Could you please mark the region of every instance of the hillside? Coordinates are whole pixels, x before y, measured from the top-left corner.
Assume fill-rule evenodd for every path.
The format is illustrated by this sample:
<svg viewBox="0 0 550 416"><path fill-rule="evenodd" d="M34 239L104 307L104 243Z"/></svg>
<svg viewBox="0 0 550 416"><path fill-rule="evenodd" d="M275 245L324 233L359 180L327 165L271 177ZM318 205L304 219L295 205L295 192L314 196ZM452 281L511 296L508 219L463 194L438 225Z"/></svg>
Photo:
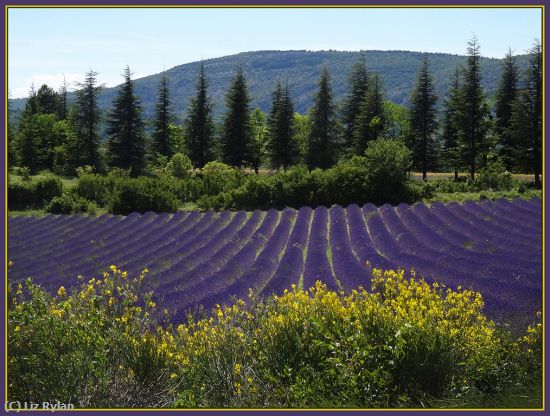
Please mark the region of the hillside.
<svg viewBox="0 0 550 416"><path fill-rule="evenodd" d="M327 51L258 51L205 60L205 71L209 81L209 91L214 103L214 111L216 115L222 114L225 107L224 96L236 68L242 66L246 76L253 107L258 107L265 111L270 108L271 93L277 79L288 80L297 112L304 113L310 107L321 68L327 66L332 77L332 83L335 100L339 101L345 96L348 86L348 76L352 65L360 59L360 52ZM377 71L382 77L387 99L399 104L406 104L415 80L419 65L424 54L419 52L401 51L366 51L367 65L370 71ZM194 62L170 68L167 72L169 79L174 111L180 119L193 93L200 62ZM456 67L465 64L467 57L442 53L429 53L430 69L434 76L437 94L441 98L445 97L450 84L450 79ZM155 74L135 80L136 91L141 99L147 118L153 114L156 92L160 74ZM501 59L482 58L482 83L489 97L493 95L497 87L501 71ZM109 109L118 87L105 89L100 99L100 108ZM25 103L24 99L9 100L14 118ZM525 68L527 63L527 55L516 57L520 68Z"/></svg>

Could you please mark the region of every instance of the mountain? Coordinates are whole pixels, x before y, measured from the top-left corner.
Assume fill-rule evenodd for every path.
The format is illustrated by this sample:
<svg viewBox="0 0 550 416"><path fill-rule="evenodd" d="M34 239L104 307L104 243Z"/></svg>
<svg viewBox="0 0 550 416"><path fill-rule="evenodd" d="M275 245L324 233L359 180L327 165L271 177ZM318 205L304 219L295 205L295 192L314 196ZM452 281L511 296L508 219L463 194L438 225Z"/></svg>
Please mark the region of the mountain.
<svg viewBox="0 0 550 416"><path fill-rule="evenodd" d="M219 117L225 110L225 95L237 67L243 67L253 105L267 112L271 105L271 94L277 79L288 80L297 113L305 113L311 105L316 89L321 68L328 67L332 80L332 86L335 98L338 102L346 95L348 88L348 78L352 65L361 59L361 52L330 51L265 51L247 52L203 61L209 84L209 93L214 103L214 113ZM365 53L368 70L378 72L382 78L386 98L398 104L407 104L424 53L407 51L372 51L363 51ZM201 62L194 62L174 67L166 71L168 77L173 107L178 119L182 119L190 98L194 93L194 87ZM430 69L434 77L436 89L440 105L448 90L452 76L457 66L466 64L466 56L441 53L428 53ZM135 80L135 91L141 99L146 117L153 116L157 88L161 74L155 74ZM502 59L482 58L481 63L482 84L490 98L494 95L500 78ZM110 109L112 101L120 86L105 89L99 99L101 108L106 110ZM12 99L9 103L13 119L24 106L25 99ZM521 55L516 57L518 65L523 71L527 66L528 55Z"/></svg>

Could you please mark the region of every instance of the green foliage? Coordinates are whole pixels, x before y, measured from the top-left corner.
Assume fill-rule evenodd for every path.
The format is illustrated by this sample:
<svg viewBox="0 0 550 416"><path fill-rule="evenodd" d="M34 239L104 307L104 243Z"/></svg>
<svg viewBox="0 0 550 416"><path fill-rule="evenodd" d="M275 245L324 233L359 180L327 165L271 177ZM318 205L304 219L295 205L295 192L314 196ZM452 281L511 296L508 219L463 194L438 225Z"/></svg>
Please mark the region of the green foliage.
<svg viewBox="0 0 550 416"><path fill-rule="evenodd" d="M120 215L127 215L133 212L137 212L144 213L149 211L158 212L175 212L178 206L178 202L176 196L165 188L159 187L158 181L154 179L145 177L125 179L119 183L110 203L109 210L110 213Z"/></svg>
<svg viewBox="0 0 550 416"><path fill-rule="evenodd" d="M59 178L52 176L47 176L34 180L27 180L20 183L8 183L8 209L12 210L25 209L42 208L51 201L54 197L61 196L63 191L63 184Z"/></svg>
<svg viewBox="0 0 550 416"><path fill-rule="evenodd" d="M62 142L63 138L62 132L57 125L57 118L55 114L44 114L39 113L26 117L22 120L18 137L18 145L19 161L22 166L27 166L32 173L45 169L51 169L53 165L53 148Z"/></svg>
<svg viewBox="0 0 550 416"><path fill-rule="evenodd" d="M193 166L191 161L187 155L180 153L176 153L171 157L170 161L166 164L165 171L167 174L172 176L178 179L183 179L191 177L193 174Z"/></svg>
<svg viewBox="0 0 550 416"><path fill-rule="evenodd" d="M147 269L133 279L113 265L102 277L84 281L73 292L61 287L54 296L30 282L8 287L8 360L9 400L41 402L55 399L82 407L362 407L419 407L467 396L476 398L475 404L504 393L512 386L542 379L542 323L534 323L517 339L502 331L482 314L484 302L480 293L459 288L455 291L417 278L413 271L407 279L403 270L373 270L372 290L357 289L346 295L330 291L320 282L308 290L291 289L278 296L260 298L251 293L247 300L236 300L230 305L217 306L209 316L173 326L159 320L167 316L157 312L152 292L143 291Z"/></svg>
<svg viewBox="0 0 550 416"><path fill-rule="evenodd" d="M259 169L267 154L269 145L268 126L265 114L257 108L251 111L250 122L251 139L250 148L250 157L251 165L254 169L256 174L259 174Z"/></svg>
<svg viewBox="0 0 550 416"><path fill-rule="evenodd" d="M201 168L207 163L213 160L212 148L213 144L214 127L212 117L212 102L207 93L208 84L204 70L204 64L201 64L200 71L196 86L196 96L191 99L187 116L185 122L185 144L186 150L195 167Z"/></svg>
<svg viewBox="0 0 550 416"><path fill-rule="evenodd" d="M361 104L368 90L368 81L369 75L366 68L366 62L364 53L363 52L362 59L353 65L349 78L349 94L345 97L342 108L343 140L343 146L346 152L354 152L354 135L356 128L356 120L359 114Z"/></svg>
<svg viewBox="0 0 550 416"><path fill-rule="evenodd" d="M381 81L378 73L375 73L368 89L360 105L356 121L356 127L354 133L354 138L355 150L357 155L362 155L367 147L369 142L378 139L385 129L386 121L386 115L384 109L384 102Z"/></svg>
<svg viewBox="0 0 550 416"><path fill-rule="evenodd" d="M336 143L337 139L336 132L336 117L333 99L332 89L330 83L330 76L326 67L322 69L318 85L318 90L314 98L313 106L310 110L311 124L306 160L307 165L309 169L318 168L326 169L332 166L336 160Z"/></svg>
<svg viewBox="0 0 550 416"><path fill-rule="evenodd" d="M86 213L95 214L97 207L96 203L85 199L72 192L65 192L60 196L54 197L46 207L46 212L57 214L69 214Z"/></svg>
<svg viewBox="0 0 550 416"><path fill-rule="evenodd" d="M213 161L207 163L201 170L201 174L204 184L204 193L208 195L213 195L236 188L243 182L243 174L238 170L221 162Z"/></svg>
<svg viewBox="0 0 550 416"><path fill-rule="evenodd" d="M226 101L227 111L224 118L221 144L222 158L223 162L236 167L242 167L249 164L251 160L251 153L250 102L246 82L242 68L239 67L236 73L231 86L226 95Z"/></svg>
<svg viewBox="0 0 550 416"><path fill-rule="evenodd" d="M159 84L155 118L153 123L152 146L152 152L154 156L159 155L167 157L171 157L174 153L175 149L172 140L170 126L173 117L171 113L171 103L169 95L168 80L166 76L166 72L164 72Z"/></svg>
<svg viewBox="0 0 550 416"><path fill-rule="evenodd" d="M396 140L384 139L380 139L369 142L365 153L367 176L367 182L371 196L370 202L379 203L397 203L409 200L409 192L407 184L407 173L409 172L411 164L411 151L401 142Z"/></svg>
<svg viewBox="0 0 550 416"><path fill-rule="evenodd" d="M127 65L124 74L125 81L120 90L118 95L113 102L113 107L109 117L107 133L110 162L111 167L118 167L124 169L130 169L132 176L137 176L141 174L145 165L145 141L144 124L141 117L142 110L139 99L135 94L130 70Z"/></svg>
<svg viewBox="0 0 550 416"><path fill-rule="evenodd" d="M504 163L501 160L497 159L488 162L487 166L479 170L478 174L476 177L475 184L478 189L485 190L491 189L492 190L508 191L519 184L514 181L510 172L506 170Z"/></svg>
<svg viewBox="0 0 550 416"><path fill-rule="evenodd" d="M8 313L8 360L9 394L10 400L40 403L54 399L64 403L72 403L76 408L91 407L103 408L114 407L163 407L173 403L175 398L175 373L177 365L173 357L174 348L165 344L171 341L164 332L155 330L158 324L152 317L155 313L155 305L142 290L145 272L133 279L112 266L110 271L104 273L102 278L89 280L72 292L61 287L54 297L40 287L29 282L10 287Z"/></svg>
<svg viewBox="0 0 550 416"><path fill-rule="evenodd" d="M292 165L296 158L296 143L293 139L295 130L294 117L294 108L287 81L284 88L279 81L273 94L273 101L268 123L269 127L268 143L271 166L277 169L281 167L285 169Z"/></svg>

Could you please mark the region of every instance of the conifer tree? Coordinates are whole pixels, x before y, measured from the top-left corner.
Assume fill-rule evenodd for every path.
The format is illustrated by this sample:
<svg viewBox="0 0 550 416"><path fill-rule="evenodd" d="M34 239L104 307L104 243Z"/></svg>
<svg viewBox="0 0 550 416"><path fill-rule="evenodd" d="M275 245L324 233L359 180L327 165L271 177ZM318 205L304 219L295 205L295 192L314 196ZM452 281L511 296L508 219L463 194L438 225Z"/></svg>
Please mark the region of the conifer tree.
<svg viewBox="0 0 550 416"><path fill-rule="evenodd" d="M98 151L99 141L99 125L101 116L98 101L103 85L97 85L97 72L91 70L85 74L84 82L76 84L78 88L75 93L75 99L74 104L69 113L69 120L74 136L67 148L68 158L69 170L74 171L77 167L87 165L92 166L96 171L101 169L101 162Z"/></svg>
<svg viewBox="0 0 550 416"><path fill-rule="evenodd" d="M443 106L442 139L441 138L443 154L442 155L444 162L454 171L455 181L458 180L458 172L462 165L460 153L460 147L459 136L460 132L458 124L458 114L460 110L461 103L460 88L460 69L456 68L451 88L447 97L444 101Z"/></svg>
<svg viewBox="0 0 550 416"><path fill-rule="evenodd" d="M518 143L519 157L526 170L535 174L535 185L540 188L541 184L540 174L542 173L542 48L538 38L530 50L530 57L525 79L525 86L518 95L512 106L512 110L511 129L515 139Z"/></svg>
<svg viewBox="0 0 550 416"><path fill-rule="evenodd" d="M517 96L518 71L510 48L504 59L502 76L498 88L496 96L496 111L495 130L499 138L500 150L500 154L508 171L512 170L517 153L517 145L513 140L513 135L511 131L512 105Z"/></svg>
<svg viewBox="0 0 550 416"><path fill-rule="evenodd" d="M113 101L113 107L109 116L107 133L108 135L108 147L111 167L118 167L124 169L131 169L131 176L137 176L141 174L143 170L145 162L145 143L144 124L141 117L142 111L138 97L135 95L129 67L127 66L123 75L125 80L118 94Z"/></svg>
<svg viewBox="0 0 550 416"><path fill-rule="evenodd" d="M185 122L185 139L187 151L189 157L195 167L201 168L207 163L214 159L212 153L214 128L212 118L212 103L207 94L208 83L204 71L204 65L201 64L199 75L196 85L196 95L191 100L188 113Z"/></svg>
<svg viewBox="0 0 550 416"><path fill-rule="evenodd" d="M38 103L38 112L44 114L59 114L60 100L58 94L51 88L44 83L39 89L36 95L37 105Z"/></svg>
<svg viewBox="0 0 550 416"><path fill-rule="evenodd" d="M384 130L385 126L384 102L383 98L381 82L377 73L375 74L361 104L359 113L356 122L356 128L354 133L354 137L356 154L363 155L370 141L378 139Z"/></svg>
<svg viewBox="0 0 550 416"><path fill-rule="evenodd" d="M354 133L356 129L356 123L362 102L368 90L368 73L366 67L366 63L364 53L362 59L354 65L349 78L350 87L350 91L344 102L342 112L343 136L344 141L343 146L346 150L354 150Z"/></svg>
<svg viewBox="0 0 550 416"><path fill-rule="evenodd" d="M410 123L411 129L410 148L412 152L412 158L413 168L421 169L424 182L427 178L427 171L435 166L436 156L436 145L434 137L434 133L437 127L436 117L437 113L435 106L437 99L433 83L433 79L429 72L427 55L425 55L421 65L416 84L411 96Z"/></svg>
<svg viewBox="0 0 550 416"><path fill-rule="evenodd" d="M250 119L251 131L251 164L256 174L259 174L259 169L267 153L269 141L268 132L268 128L266 116L260 109L256 108L251 113Z"/></svg>
<svg viewBox="0 0 550 416"><path fill-rule="evenodd" d="M62 120L66 119L68 115L68 87L65 76L63 76L63 82L58 93L59 98L58 117L61 121Z"/></svg>
<svg viewBox="0 0 550 416"><path fill-rule="evenodd" d="M224 163L237 167L243 167L251 162L251 154L250 150L251 142L250 115L249 105L250 101L242 68L239 68L234 78L231 86L226 96L227 113L225 114L221 144L222 158Z"/></svg>
<svg viewBox="0 0 550 416"><path fill-rule="evenodd" d="M311 128L308 141L308 149L306 157L306 162L310 170L318 167L324 169L330 168L335 162L336 132L336 126L335 113L328 70L324 68L321 73L318 90L314 98L314 102L311 112Z"/></svg>
<svg viewBox="0 0 550 416"><path fill-rule="evenodd" d="M272 167L285 169L291 166L296 157L297 150L293 139L295 127L294 124L294 110L287 82L283 89L281 83L277 82L276 88L273 94L273 100L269 120L269 150Z"/></svg>
<svg viewBox="0 0 550 416"><path fill-rule="evenodd" d="M171 111L171 103L169 95L168 82L165 71L164 72L159 83L155 116L153 127L151 149L152 153L151 157L155 161L158 155L163 156L169 158L175 153L173 146L171 134L170 124L173 118Z"/></svg>
<svg viewBox="0 0 550 416"><path fill-rule="evenodd" d="M464 78L461 93L461 99L462 103L461 108L458 114L459 118L458 124L461 128L461 136L464 163L469 166L471 179L474 181L478 154L479 155L481 149L486 147L484 144L488 129L487 119L489 111L481 85L480 66L481 59L479 42L475 35L468 43L468 49L467 66L464 72ZM485 159L487 154L481 156Z"/></svg>

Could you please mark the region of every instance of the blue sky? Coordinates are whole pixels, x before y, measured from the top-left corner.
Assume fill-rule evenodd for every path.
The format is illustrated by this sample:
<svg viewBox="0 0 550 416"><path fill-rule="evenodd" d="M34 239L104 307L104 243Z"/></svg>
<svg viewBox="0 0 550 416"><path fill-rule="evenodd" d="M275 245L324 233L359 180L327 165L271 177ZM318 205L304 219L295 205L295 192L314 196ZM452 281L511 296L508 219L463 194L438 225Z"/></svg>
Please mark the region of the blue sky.
<svg viewBox="0 0 550 416"><path fill-rule="evenodd" d="M501 58L510 46L517 55L530 48L535 38L541 38L541 9L285 9L55 9L11 8L8 17L8 52L9 89L12 98L27 96L32 81L37 87L44 83L58 89L64 75L70 83L82 79L84 73L91 68L99 73L99 81L110 87L121 83L123 67L129 65L136 78L158 72L180 64L247 51L272 49L283 50L297 49L316 50L405 50L465 54L468 39L475 33L479 39L482 55Z"/></svg>

